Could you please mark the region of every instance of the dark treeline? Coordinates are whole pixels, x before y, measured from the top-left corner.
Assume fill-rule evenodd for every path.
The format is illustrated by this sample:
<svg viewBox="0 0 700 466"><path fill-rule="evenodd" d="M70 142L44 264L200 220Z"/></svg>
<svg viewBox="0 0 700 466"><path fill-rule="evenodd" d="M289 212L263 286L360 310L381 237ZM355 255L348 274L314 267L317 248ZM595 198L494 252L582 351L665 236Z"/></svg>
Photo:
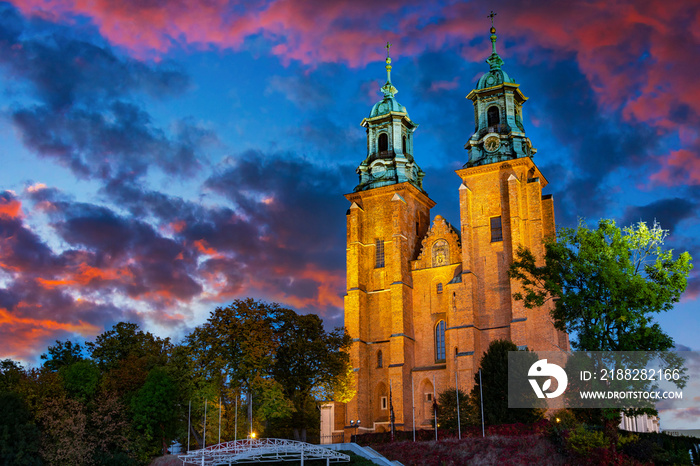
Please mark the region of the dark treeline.
<svg viewBox="0 0 700 466"><path fill-rule="evenodd" d="M195 329L178 345L143 331L137 324L121 322L84 345L68 341L58 341L40 356L44 364L39 368L27 368L9 359L0 362L0 464L25 465L58 464L85 465L127 465L146 464L154 457L162 454L174 439L193 449L214 443L247 437L251 431L261 436L313 440L318 436L319 422L318 401L334 398L342 400L352 396L348 391L350 374L348 354L349 338L342 327L327 333L319 316L297 314L278 305L246 299L213 311L207 321ZM192 423L188 433L188 412Z"/></svg>

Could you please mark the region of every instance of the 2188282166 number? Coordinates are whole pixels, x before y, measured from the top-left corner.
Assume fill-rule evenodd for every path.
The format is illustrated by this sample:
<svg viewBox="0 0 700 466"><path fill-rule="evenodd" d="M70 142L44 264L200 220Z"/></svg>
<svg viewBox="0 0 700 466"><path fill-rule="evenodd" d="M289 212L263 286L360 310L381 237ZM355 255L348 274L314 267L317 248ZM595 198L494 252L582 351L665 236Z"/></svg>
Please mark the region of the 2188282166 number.
<svg viewBox="0 0 700 466"><path fill-rule="evenodd" d="M647 380L651 381L662 380L670 381L680 379L680 374L679 369L645 369L602 369L600 380L604 381L611 380Z"/></svg>

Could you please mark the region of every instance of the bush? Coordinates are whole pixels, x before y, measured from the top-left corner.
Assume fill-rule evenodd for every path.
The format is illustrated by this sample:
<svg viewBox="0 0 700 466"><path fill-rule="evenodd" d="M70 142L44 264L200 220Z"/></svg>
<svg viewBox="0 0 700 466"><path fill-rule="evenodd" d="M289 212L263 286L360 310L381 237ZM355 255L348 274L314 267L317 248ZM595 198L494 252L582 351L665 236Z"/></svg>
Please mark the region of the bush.
<svg viewBox="0 0 700 466"><path fill-rule="evenodd" d="M582 425L580 425L570 432L566 440L566 446L570 451L579 456L586 456L594 449L607 447L606 439L601 431L589 431Z"/></svg>

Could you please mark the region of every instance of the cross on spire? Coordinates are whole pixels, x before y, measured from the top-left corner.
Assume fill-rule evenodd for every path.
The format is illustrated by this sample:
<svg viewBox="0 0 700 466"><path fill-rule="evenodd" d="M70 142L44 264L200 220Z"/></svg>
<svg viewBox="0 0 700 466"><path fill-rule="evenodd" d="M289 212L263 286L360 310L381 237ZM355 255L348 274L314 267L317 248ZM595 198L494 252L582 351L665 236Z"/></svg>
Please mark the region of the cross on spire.
<svg viewBox="0 0 700 466"><path fill-rule="evenodd" d="M493 28L494 25L494 18L497 14L492 9L489 15L486 16L491 19L491 24Z"/></svg>

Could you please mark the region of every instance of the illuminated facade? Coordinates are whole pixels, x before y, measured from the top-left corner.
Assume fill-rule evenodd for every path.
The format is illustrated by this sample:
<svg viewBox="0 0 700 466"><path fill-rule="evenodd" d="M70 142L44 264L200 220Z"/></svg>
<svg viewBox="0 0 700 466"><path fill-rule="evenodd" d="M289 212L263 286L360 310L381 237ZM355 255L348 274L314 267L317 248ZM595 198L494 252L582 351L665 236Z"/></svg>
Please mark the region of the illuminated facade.
<svg viewBox="0 0 700 466"><path fill-rule="evenodd" d="M500 67L504 64L497 52L495 29L491 29L492 53L486 62L491 66L468 96L475 108L475 131L466 144L468 162L456 173L461 181L458 187L461 223L457 229L438 214L430 223L433 202L423 188L423 173L414 159L413 133L417 126L394 96L397 92L391 81L391 60L387 57L387 82L382 89L384 97L361 123L367 129L367 156L358 168L359 182L353 193L345 195L350 204L347 214L347 293L345 297L345 324L353 340L351 357L357 380L357 396L334 416L336 432L344 422L346 434L389 430L391 404L394 408L396 429L412 430L414 408L416 428L432 428L433 393L439 393L458 384L463 391L470 391L483 352L494 339L510 339L518 346L536 350L569 350L568 336L554 328L547 307L529 311L511 297L519 286L506 275L519 244L530 248L540 261L544 257L543 238L554 235L553 199L541 191L548 183L531 158L536 151L526 136L522 121L522 106L527 100L513 79Z"/></svg>

